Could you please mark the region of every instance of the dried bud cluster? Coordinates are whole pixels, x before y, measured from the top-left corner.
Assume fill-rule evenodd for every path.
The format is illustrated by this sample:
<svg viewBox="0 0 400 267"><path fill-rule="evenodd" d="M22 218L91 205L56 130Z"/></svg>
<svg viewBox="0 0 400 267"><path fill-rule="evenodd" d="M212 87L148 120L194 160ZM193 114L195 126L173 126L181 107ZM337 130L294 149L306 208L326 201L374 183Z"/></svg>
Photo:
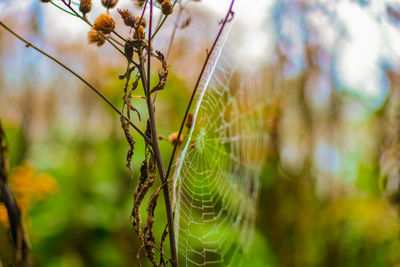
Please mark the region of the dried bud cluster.
<svg viewBox="0 0 400 267"><path fill-rule="evenodd" d="M115 23L112 17L108 14L100 14L95 21L93 25L93 28L98 31L102 32L104 34L108 34L112 32L115 28Z"/></svg>
<svg viewBox="0 0 400 267"><path fill-rule="evenodd" d="M131 12L126 9L118 9L118 11L121 16L123 20L125 25L129 27L135 27L135 19Z"/></svg>
<svg viewBox="0 0 400 267"><path fill-rule="evenodd" d="M174 145L175 145L178 140L178 132L173 132L175 133L170 134L168 138L169 142ZM179 143L180 145L183 141L183 136L181 135L179 139Z"/></svg>
<svg viewBox="0 0 400 267"><path fill-rule="evenodd" d="M88 33L88 43L91 44L96 44L97 46L101 46L105 43L105 39L99 32L92 28Z"/></svg>
<svg viewBox="0 0 400 267"><path fill-rule="evenodd" d="M122 9L118 9L118 11L121 16L123 20L125 25L129 27L136 28L142 26L143 28L146 27L146 21L144 17L138 16L134 17L132 13L126 9L120 10ZM141 31L142 31L142 29L138 30Z"/></svg>
<svg viewBox="0 0 400 267"><path fill-rule="evenodd" d="M81 14L85 15L91 11L92 4L91 0L81 0L79 10L83 13Z"/></svg>
<svg viewBox="0 0 400 267"><path fill-rule="evenodd" d="M102 0L102 4L107 8L113 8L117 5L118 1L119 0Z"/></svg>
<svg viewBox="0 0 400 267"><path fill-rule="evenodd" d="M172 14L173 10L173 7L170 0L164 0L161 4L161 9L163 14L167 16L171 14Z"/></svg>

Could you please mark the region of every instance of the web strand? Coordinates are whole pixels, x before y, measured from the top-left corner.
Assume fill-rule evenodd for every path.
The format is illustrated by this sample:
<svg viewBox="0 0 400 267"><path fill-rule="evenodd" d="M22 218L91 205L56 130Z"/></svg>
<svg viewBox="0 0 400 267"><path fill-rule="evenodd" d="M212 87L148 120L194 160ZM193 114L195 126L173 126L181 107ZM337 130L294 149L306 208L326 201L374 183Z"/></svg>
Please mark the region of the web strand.
<svg viewBox="0 0 400 267"><path fill-rule="evenodd" d="M195 118L184 148L178 160L178 166L175 173L173 186L174 194L175 227L179 257L179 261L182 266L237 265L250 244L253 235L260 176L262 163L265 157L267 138L266 124L263 118L265 103L251 83L235 81L236 70L223 51L232 25L228 25L203 79L195 100L196 104L192 110Z"/></svg>

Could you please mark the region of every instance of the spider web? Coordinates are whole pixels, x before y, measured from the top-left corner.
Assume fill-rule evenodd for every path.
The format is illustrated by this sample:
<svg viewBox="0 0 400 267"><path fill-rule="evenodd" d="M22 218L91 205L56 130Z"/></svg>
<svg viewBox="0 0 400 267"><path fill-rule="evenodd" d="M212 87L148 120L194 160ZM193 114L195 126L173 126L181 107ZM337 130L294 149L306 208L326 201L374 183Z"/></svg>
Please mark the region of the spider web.
<svg viewBox="0 0 400 267"><path fill-rule="evenodd" d="M258 96L255 87L248 83L237 81L237 72L230 68L229 56L222 52L229 35L232 24L231 22L224 31L204 75L195 100L196 104L192 111L194 115L194 121L184 148L179 157L173 185L175 219L174 220L179 261L182 266L238 266L253 237L257 197L259 189L259 178L266 149L266 135L262 101L263 97Z"/></svg>

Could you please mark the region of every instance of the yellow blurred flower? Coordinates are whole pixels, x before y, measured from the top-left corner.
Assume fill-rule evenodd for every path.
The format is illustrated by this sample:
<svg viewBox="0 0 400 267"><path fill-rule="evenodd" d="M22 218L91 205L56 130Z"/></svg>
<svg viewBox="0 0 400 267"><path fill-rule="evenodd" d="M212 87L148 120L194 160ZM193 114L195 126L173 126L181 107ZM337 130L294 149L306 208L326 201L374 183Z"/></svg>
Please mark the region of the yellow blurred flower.
<svg viewBox="0 0 400 267"><path fill-rule="evenodd" d="M9 181L9 185L13 192L16 198L18 204L23 214L26 214L34 203L45 199L50 195L55 193L58 189L58 185L55 179L51 175L47 174L38 174L34 168L28 163L24 162L19 166L13 169ZM0 224L4 225L8 225L8 218L6 209L4 204L0 204Z"/></svg>
<svg viewBox="0 0 400 267"><path fill-rule="evenodd" d="M0 204L0 225L7 225L8 227L8 218L7 211L4 205L5 204Z"/></svg>

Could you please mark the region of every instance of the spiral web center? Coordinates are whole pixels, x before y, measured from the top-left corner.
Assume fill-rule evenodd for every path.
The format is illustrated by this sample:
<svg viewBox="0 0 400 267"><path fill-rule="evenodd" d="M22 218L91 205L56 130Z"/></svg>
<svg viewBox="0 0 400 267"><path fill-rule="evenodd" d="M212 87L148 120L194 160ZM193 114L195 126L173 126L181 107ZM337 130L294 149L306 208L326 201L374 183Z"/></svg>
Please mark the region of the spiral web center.
<svg viewBox="0 0 400 267"><path fill-rule="evenodd" d="M264 110L263 99L249 83L235 80L236 73L228 59L221 51L230 29L224 35L223 43L219 45L219 50L213 59L198 91L196 97L196 105L193 109L194 121L191 131L184 148L178 161L178 167L174 180L174 197L175 224L179 261L182 266L202 266L239 265L252 239L256 212L257 197L259 189L259 178L265 154L267 137L266 128L266 122L263 118Z"/></svg>

